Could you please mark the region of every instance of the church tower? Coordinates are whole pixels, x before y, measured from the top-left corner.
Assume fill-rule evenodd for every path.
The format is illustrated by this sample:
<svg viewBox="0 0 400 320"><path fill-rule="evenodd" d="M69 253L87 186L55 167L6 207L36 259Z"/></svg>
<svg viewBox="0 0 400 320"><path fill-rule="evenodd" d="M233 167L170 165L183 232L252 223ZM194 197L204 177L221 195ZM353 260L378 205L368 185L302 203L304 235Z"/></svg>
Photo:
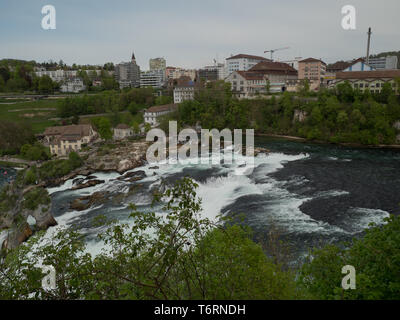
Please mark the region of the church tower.
<svg viewBox="0 0 400 320"><path fill-rule="evenodd" d="M135 64L136 64L136 59L134 53L132 53L132 57L131 62Z"/></svg>

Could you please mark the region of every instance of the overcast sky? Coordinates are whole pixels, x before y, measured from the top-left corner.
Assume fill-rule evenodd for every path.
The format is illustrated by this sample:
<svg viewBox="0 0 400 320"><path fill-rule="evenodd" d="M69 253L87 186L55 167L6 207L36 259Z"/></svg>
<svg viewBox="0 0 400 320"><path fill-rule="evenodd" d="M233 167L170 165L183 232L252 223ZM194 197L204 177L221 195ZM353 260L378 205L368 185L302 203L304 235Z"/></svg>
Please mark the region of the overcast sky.
<svg viewBox="0 0 400 320"><path fill-rule="evenodd" d="M211 64L216 57L220 62L232 54L244 53L264 56L264 50L286 47L291 49L276 52L274 57L282 60L291 59L297 56L321 58L328 63L360 57L366 54L367 32L369 25L373 29L371 53L400 50L400 0L394 0L189 0L45 0L0 0L0 58L11 58L41 61L61 59L68 64L103 64L110 61L116 63L129 60L133 50L142 70L148 69L148 58L165 57L168 65L190 68L196 68ZM342 7L349 4L355 6L357 15L356 30L346 31L341 28ZM56 30L43 30L41 26L41 8L48 3L56 8Z"/></svg>

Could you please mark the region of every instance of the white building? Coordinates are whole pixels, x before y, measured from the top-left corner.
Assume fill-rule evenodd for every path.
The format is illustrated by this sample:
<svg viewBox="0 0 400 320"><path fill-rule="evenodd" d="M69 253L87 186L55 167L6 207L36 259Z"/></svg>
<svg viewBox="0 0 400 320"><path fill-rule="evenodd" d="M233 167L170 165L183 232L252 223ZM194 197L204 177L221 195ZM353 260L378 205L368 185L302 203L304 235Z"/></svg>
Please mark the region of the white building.
<svg viewBox="0 0 400 320"><path fill-rule="evenodd" d="M230 75L232 72L237 71L246 71L248 70L260 62L265 61L270 61L270 60L260 56L256 56L244 54L237 54L239 55L232 56L226 59L226 72L227 72L226 76Z"/></svg>
<svg viewBox="0 0 400 320"><path fill-rule="evenodd" d="M303 58L301 57L295 57L294 59L290 60L282 61L278 61L284 63L285 63L289 65L296 70L299 70L299 61L303 60Z"/></svg>
<svg viewBox="0 0 400 320"><path fill-rule="evenodd" d="M377 70L390 69L398 69L398 57L396 56L385 56L387 57L375 58L369 58L369 65L375 69Z"/></svg>
<svg viewBox="0 0 400 320"><path fill-rule="evenodd" d="M362 58L355 60L352 64L342 71L344 72L348 72L365 71L371 71L375 70L370 64L366 64L364 59L360 59Z"/></svg>
<svg viewBox="0 0 400 320"><path fill-rule="evenodd" d="M53 80L51 81L60 82L61 82L67 79L76 77L77 73L77 71L73 70L69 71L71 70L65 71L67 70L58 69L60 70L48 71L39 71L35 72L35 74L37 77L48 76Z"/></svg>
<svg viewBox="0 0 400 320"><path fill-rule="evenodd" d="M227 82L231 83L232 92L239 98L249 98L258 94L262 93L266 93L267 80L265 75L261 73L257 72L245 71L233 71L226 79Z"/></svg>
<svg viewBox="0 0 400 320"><path fill-rule="evenodd" d="M192 100L194 99L195 89L195 82L189 79L191 78L187 77L180 77L182 78L178 79L176 87L175 87L173 92L174 98L174 103L177 104L183 102L183 101Z"/></svg>
<svg viewBox="0 0 400 320"><path fill-rule="evenodd" d="M140 87L147 87L160 88L164 86L166 80L165 69L156 69L158 70L153 70L141 72L140 79Z"/></svg>
<svg viewBox="0 0 400 320"><path fill-rule="evenodd" d="M78 93L82 91L86 90L86 86L84 84L82 79L78 78L72 78L74 79L67 80L61 85L60 90L61 92L66 93L70 92L71 93Z"/></svg>
<svg viewBox="0 0 400 320"><path fill-rule="evenodd" d="M113 131L114 131L114 139L117 140L124 139L133 136L133 129L129 126L126 124L120 124L116 126Z"/></svg>
<svg viewBox="0 0 400 320"><path fill-rule="evenodd" d="M158 118L161 116L172 112L176 110L178 105L174 104L167 104L169 105L155 106L151 107L146 110L144 114L144 121L145 123L149 123L152 127L159 125Z"/></svg>

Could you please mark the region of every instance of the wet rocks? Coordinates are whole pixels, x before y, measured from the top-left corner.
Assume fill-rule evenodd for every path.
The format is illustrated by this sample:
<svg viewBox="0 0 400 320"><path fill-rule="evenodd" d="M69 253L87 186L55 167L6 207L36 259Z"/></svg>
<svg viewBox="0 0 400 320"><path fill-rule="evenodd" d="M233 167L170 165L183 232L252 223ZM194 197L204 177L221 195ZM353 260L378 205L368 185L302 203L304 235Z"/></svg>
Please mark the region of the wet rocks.
<svg viewBox="0 0 400 320"><path fill-rule="evenodd" d="M108 192L96 192L89 196L85 196L78 198L71 202L70 207L70 209L78 211L81 211L89 209L91 207L103 204L107 201Z"/></svg>
<svg viewBox="0 0 400 320"><path fill-rule="evenodd" d="M96 186L94 185L102 184L106 181L104 180L100 180L96 179L94 180L90 180L84 183L81 183L71 188L71 190L77 190L86 188Z"/></svg>

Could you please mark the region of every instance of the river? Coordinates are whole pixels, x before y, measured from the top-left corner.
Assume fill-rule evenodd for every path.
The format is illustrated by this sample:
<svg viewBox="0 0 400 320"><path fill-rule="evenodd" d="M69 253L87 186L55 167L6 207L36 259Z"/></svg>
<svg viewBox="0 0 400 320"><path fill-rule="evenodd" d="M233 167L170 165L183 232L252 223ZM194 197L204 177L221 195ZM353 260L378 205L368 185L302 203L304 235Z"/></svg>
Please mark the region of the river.
<svg viewBox="0 0 400 320"><path fill-rule="evenodd" d="M265 137L256 137L256 146L268 148L272 152L267 155L260 155L256 157L254 170L248 170L249 175L240 175L246 168L242 167L245 157L230 165L159 164L157 169L152 169L150 165L135 169L145 171L147 177L137 182L131 182L116 180L120 175L116 173L94 173L96 177L107 182L87 189L71 191L72 180L68 181L62 186L48 189L52 197L53 213L60 226L74 226L86 234L89 252L99 253L103 245L95 236L103 229L93 226L93 219L99 215L105 215L123 222L129 222L129 203L134 203L139 210L149 211L151 200L150 191L164 180L169 184L184 176L189 175L200 184L196 194L202 199L203 215L215 220L219 213L236 217L238 213L243 215L245 223L253 229L255 239L265 239L272 224L280 232L282 239L290 242L296 257L304 256L310 247L347 240L361 235L370 222L380 223L391 213L400 214L400 152L396 150L346 148L340 146L305 143ZM108 191L106 202L84 211L74 211L69 208L71 201L79 197L92 194L98 191ZM50 228L46 234L49 239L56 228Z"/></svg>

